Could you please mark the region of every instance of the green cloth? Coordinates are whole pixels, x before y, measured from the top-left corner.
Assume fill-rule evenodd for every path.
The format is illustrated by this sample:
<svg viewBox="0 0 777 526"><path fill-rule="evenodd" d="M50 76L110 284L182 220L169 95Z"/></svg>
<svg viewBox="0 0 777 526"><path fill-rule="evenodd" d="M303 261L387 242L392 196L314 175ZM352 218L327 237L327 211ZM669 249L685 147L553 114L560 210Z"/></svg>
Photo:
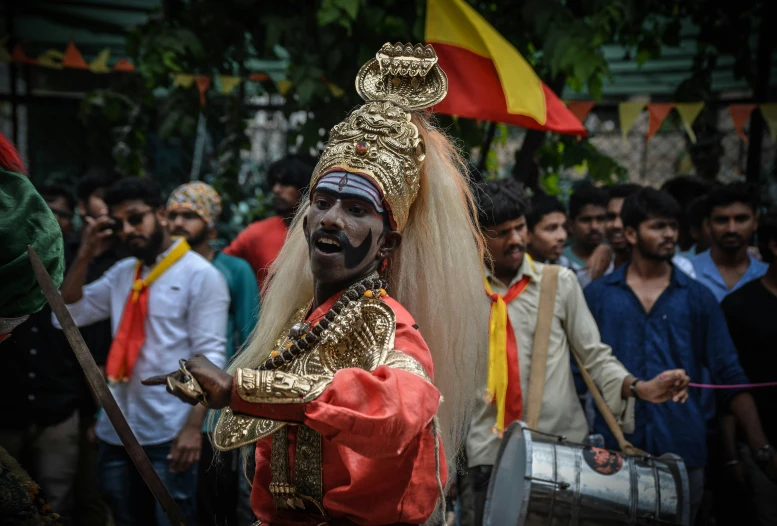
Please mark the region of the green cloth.
<svg viewBox="0 0 777 526"><path fill-rule="evenodd" d="M252 268L246 261L240 258L217 252L211 263L223 274L227 282L230 295L230 305L228 315L226 355L229 362L241 346L246 343L258 319L259 307L259 297L256 277ZM203 424L203 433L213 432L220 412L215 410L216 417L210 418L214 410L210 410Z"/></svg>
<svg viewBox="0 0 777 526"><path fill-rule="evenodd" d="M226 352L228 362L236 352L248 339L258 319L259 305L257 281L254 273L248 262L240 258L218 252L211 263L223 274L227 282L230 295L230 304L228 316L227 339Z"/></svg>
<svg viewBox="0 0 777 526"><path fill-rule="evenodd" d="M64 269L64 246L62 232L56 219L46 203L25 175L0 169L0 243L3 247L0 251L0 317L8 318L21 316L39 311L47 302L35 278L27 252L28 245L32 245L57 286L61 286Z"/></svg>

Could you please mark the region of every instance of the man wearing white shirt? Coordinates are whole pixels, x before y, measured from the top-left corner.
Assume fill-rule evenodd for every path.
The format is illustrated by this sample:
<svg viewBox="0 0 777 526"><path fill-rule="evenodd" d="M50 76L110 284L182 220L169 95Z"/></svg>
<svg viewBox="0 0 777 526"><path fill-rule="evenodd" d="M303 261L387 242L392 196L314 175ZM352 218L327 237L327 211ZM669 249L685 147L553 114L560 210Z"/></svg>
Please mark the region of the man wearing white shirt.
<svg viewBox="0 0 777 526"><path fill-rule="evenodd" d="M62 296L75 322L80 327L110 318L114 338L106 366L109 386L128 422L158 473L186 516L194 517L196 469L202 443L201 432L205 409L202 405L186 411L160 387L143 387L141 379L177 368L179 359L201 354L219 366L224 366L229 295L226 283L220 272L203 257L191 250L183 238L171 238L166 228L164 202L158 185L149 178L122 179L106 192L105 200L110 210L110 217L88 218L79 252L62 285ZM118 526L149 524L168 525L167 519L140 479L109 420L102 413L95 429L100 443L99 465L100 485ZM88 265L104 239L117 234L133 256L118 262L97 281L84 286Z"/></svg>

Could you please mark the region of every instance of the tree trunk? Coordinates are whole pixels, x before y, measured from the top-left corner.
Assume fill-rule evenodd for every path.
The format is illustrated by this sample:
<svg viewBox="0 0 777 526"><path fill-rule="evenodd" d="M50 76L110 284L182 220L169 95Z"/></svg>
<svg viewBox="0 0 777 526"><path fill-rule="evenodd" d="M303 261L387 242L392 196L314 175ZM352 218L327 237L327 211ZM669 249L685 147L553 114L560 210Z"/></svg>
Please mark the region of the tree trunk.
<svg viewBox="0 0 777 526"><path fill-rule="evenodd" d="M761 20L758 49L756 61L756 73L754 91L754 98L756 103L764 103L768 95L768 89L771 59L773 48L773 39L767 33L766 5L764 5ZM747 181L757 185L760 180L761 173L763 136L765 129L765 122L760 112L756 109L751 116L749 133L748 154L746 173Z"/></svg>

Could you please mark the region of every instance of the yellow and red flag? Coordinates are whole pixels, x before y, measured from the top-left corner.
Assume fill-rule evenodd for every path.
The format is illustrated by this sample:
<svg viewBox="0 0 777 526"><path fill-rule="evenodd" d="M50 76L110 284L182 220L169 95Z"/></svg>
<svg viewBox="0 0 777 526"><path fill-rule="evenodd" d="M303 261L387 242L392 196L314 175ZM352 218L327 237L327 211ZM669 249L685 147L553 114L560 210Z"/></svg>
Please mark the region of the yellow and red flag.
<svg viewBox="0 0 777 526"><path fill-rule="evenodd" d="M578 135L586 135L583 125L555 94L543 83L520 53L480 15L463 0L427 0L425 38L435 49L440 65L449 78L449 89L447 97L433 109L438 112L468 118L500 122L528 128Z"/></svg>

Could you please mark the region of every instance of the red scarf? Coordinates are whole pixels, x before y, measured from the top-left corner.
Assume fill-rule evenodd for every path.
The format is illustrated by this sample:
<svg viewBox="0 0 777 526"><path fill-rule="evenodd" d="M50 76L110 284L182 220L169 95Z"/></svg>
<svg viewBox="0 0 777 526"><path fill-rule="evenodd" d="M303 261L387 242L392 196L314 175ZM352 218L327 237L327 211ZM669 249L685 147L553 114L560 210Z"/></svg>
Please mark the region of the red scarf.
<svg viewBox="0 0 777 526"><path fill-rule="evenodd" d="M142 262L137 261L134 282L124 309L119 327L110 348L106 365L106 371L109 382L128 381L131 376L138 356L145 339L145 324L148 308L149 286L160 276L191 249L185 239L181 239L167 254L164 258L153 267L145 279L141 279Z"/></svg>

